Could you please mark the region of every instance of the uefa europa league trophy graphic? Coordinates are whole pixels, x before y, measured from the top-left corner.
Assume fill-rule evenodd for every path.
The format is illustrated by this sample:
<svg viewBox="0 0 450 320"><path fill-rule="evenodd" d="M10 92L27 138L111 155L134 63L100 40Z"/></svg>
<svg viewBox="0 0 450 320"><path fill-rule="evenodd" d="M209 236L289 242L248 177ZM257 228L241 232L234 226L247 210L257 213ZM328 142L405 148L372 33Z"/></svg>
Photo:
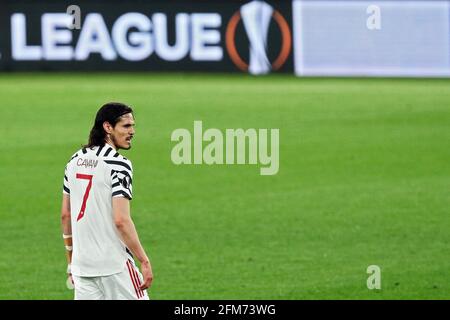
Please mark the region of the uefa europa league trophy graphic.
<svg viewBox="0 0 450 320"><path fill-rule="evenodd" d="M249 59L249 72L256 75L261 74L268 74L271 70L271 64L266 54L268 30L273 11L272 6L262 1L253 1L242 6L240 10L241 16L243 20L244 26L249 39L250 52Z"/></svg>

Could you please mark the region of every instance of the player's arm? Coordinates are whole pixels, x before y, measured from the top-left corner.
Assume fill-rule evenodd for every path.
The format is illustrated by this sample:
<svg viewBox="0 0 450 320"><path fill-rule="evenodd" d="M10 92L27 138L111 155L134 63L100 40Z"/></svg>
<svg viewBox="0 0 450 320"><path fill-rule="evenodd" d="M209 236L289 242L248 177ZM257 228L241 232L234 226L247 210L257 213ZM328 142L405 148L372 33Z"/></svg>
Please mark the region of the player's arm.
<svg viewBox="0 0 450 320"><path fill-rule="evenodd" d="M144 279L141 288L143 290L149 288L153 280L153 276L150 261L144 249L141 244L134 224L131 218L130 211L130 202L128 198L124 197L112 197L112 205L115 224L124 243L129 248L139 261L141 266L141 271Z"/></svg>
<svg viewBox="0 0 450 320"><path fill-rule="evenodd" d="M71 225L70 202L70 195L65 193L63 195L61 210L61 224L64 243L66 251L66 256L68 267L67 271L70 277L71 272L70 271L70 267L72 259L72 230Z"/></svg>

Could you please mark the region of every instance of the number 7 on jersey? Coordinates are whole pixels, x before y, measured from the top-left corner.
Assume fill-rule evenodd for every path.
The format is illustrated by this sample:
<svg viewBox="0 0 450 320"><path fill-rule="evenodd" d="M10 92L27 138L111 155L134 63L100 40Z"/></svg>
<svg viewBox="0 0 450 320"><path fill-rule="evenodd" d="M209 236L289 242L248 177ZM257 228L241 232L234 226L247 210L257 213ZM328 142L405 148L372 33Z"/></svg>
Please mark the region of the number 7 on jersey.
<svg viewBox="0 0 450 320"><path fill-rule="evenodd" d="M86 203L89 196L90 190L92 186L92 181L93 175L83 174L76 173L76 178L79 179L90 180L85 191L82 204L77 220L78 221L82 218L83 218L85 211L86 207Z"/></svg>

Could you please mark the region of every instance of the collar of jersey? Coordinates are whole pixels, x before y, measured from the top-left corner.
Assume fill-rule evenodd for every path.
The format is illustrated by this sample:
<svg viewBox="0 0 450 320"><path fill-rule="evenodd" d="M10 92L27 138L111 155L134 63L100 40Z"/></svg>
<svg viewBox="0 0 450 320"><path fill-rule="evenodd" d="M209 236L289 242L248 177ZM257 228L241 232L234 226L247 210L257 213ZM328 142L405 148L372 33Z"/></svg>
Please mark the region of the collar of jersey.
<svg viewBox="0 0 450 320"><path fill-rule="evenodd" d="M117 152L116 148L110 144L106 142L105 141L105 145L106 145L110 146L113 150Z"/></svg>

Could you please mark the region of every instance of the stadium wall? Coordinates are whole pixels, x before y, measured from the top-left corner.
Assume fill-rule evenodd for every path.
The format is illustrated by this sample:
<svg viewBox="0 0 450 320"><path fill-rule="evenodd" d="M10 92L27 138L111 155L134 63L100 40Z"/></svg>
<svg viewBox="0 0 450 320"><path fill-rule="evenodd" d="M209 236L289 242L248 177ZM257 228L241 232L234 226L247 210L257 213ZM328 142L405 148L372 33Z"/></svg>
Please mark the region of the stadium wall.
<svg viewBox="0 0 450 320"><path fill-rule="evenodd" d="M450 76L449 1L360 1L346 0L324 1L320 0L258 1L219 0L215 1L106 1L98 0L70 2L66 1L21 1L0 1L0 71L155 71L242 72L258 75L276 72L293 73L299 76L381 76L446 77Z"/></svg>

